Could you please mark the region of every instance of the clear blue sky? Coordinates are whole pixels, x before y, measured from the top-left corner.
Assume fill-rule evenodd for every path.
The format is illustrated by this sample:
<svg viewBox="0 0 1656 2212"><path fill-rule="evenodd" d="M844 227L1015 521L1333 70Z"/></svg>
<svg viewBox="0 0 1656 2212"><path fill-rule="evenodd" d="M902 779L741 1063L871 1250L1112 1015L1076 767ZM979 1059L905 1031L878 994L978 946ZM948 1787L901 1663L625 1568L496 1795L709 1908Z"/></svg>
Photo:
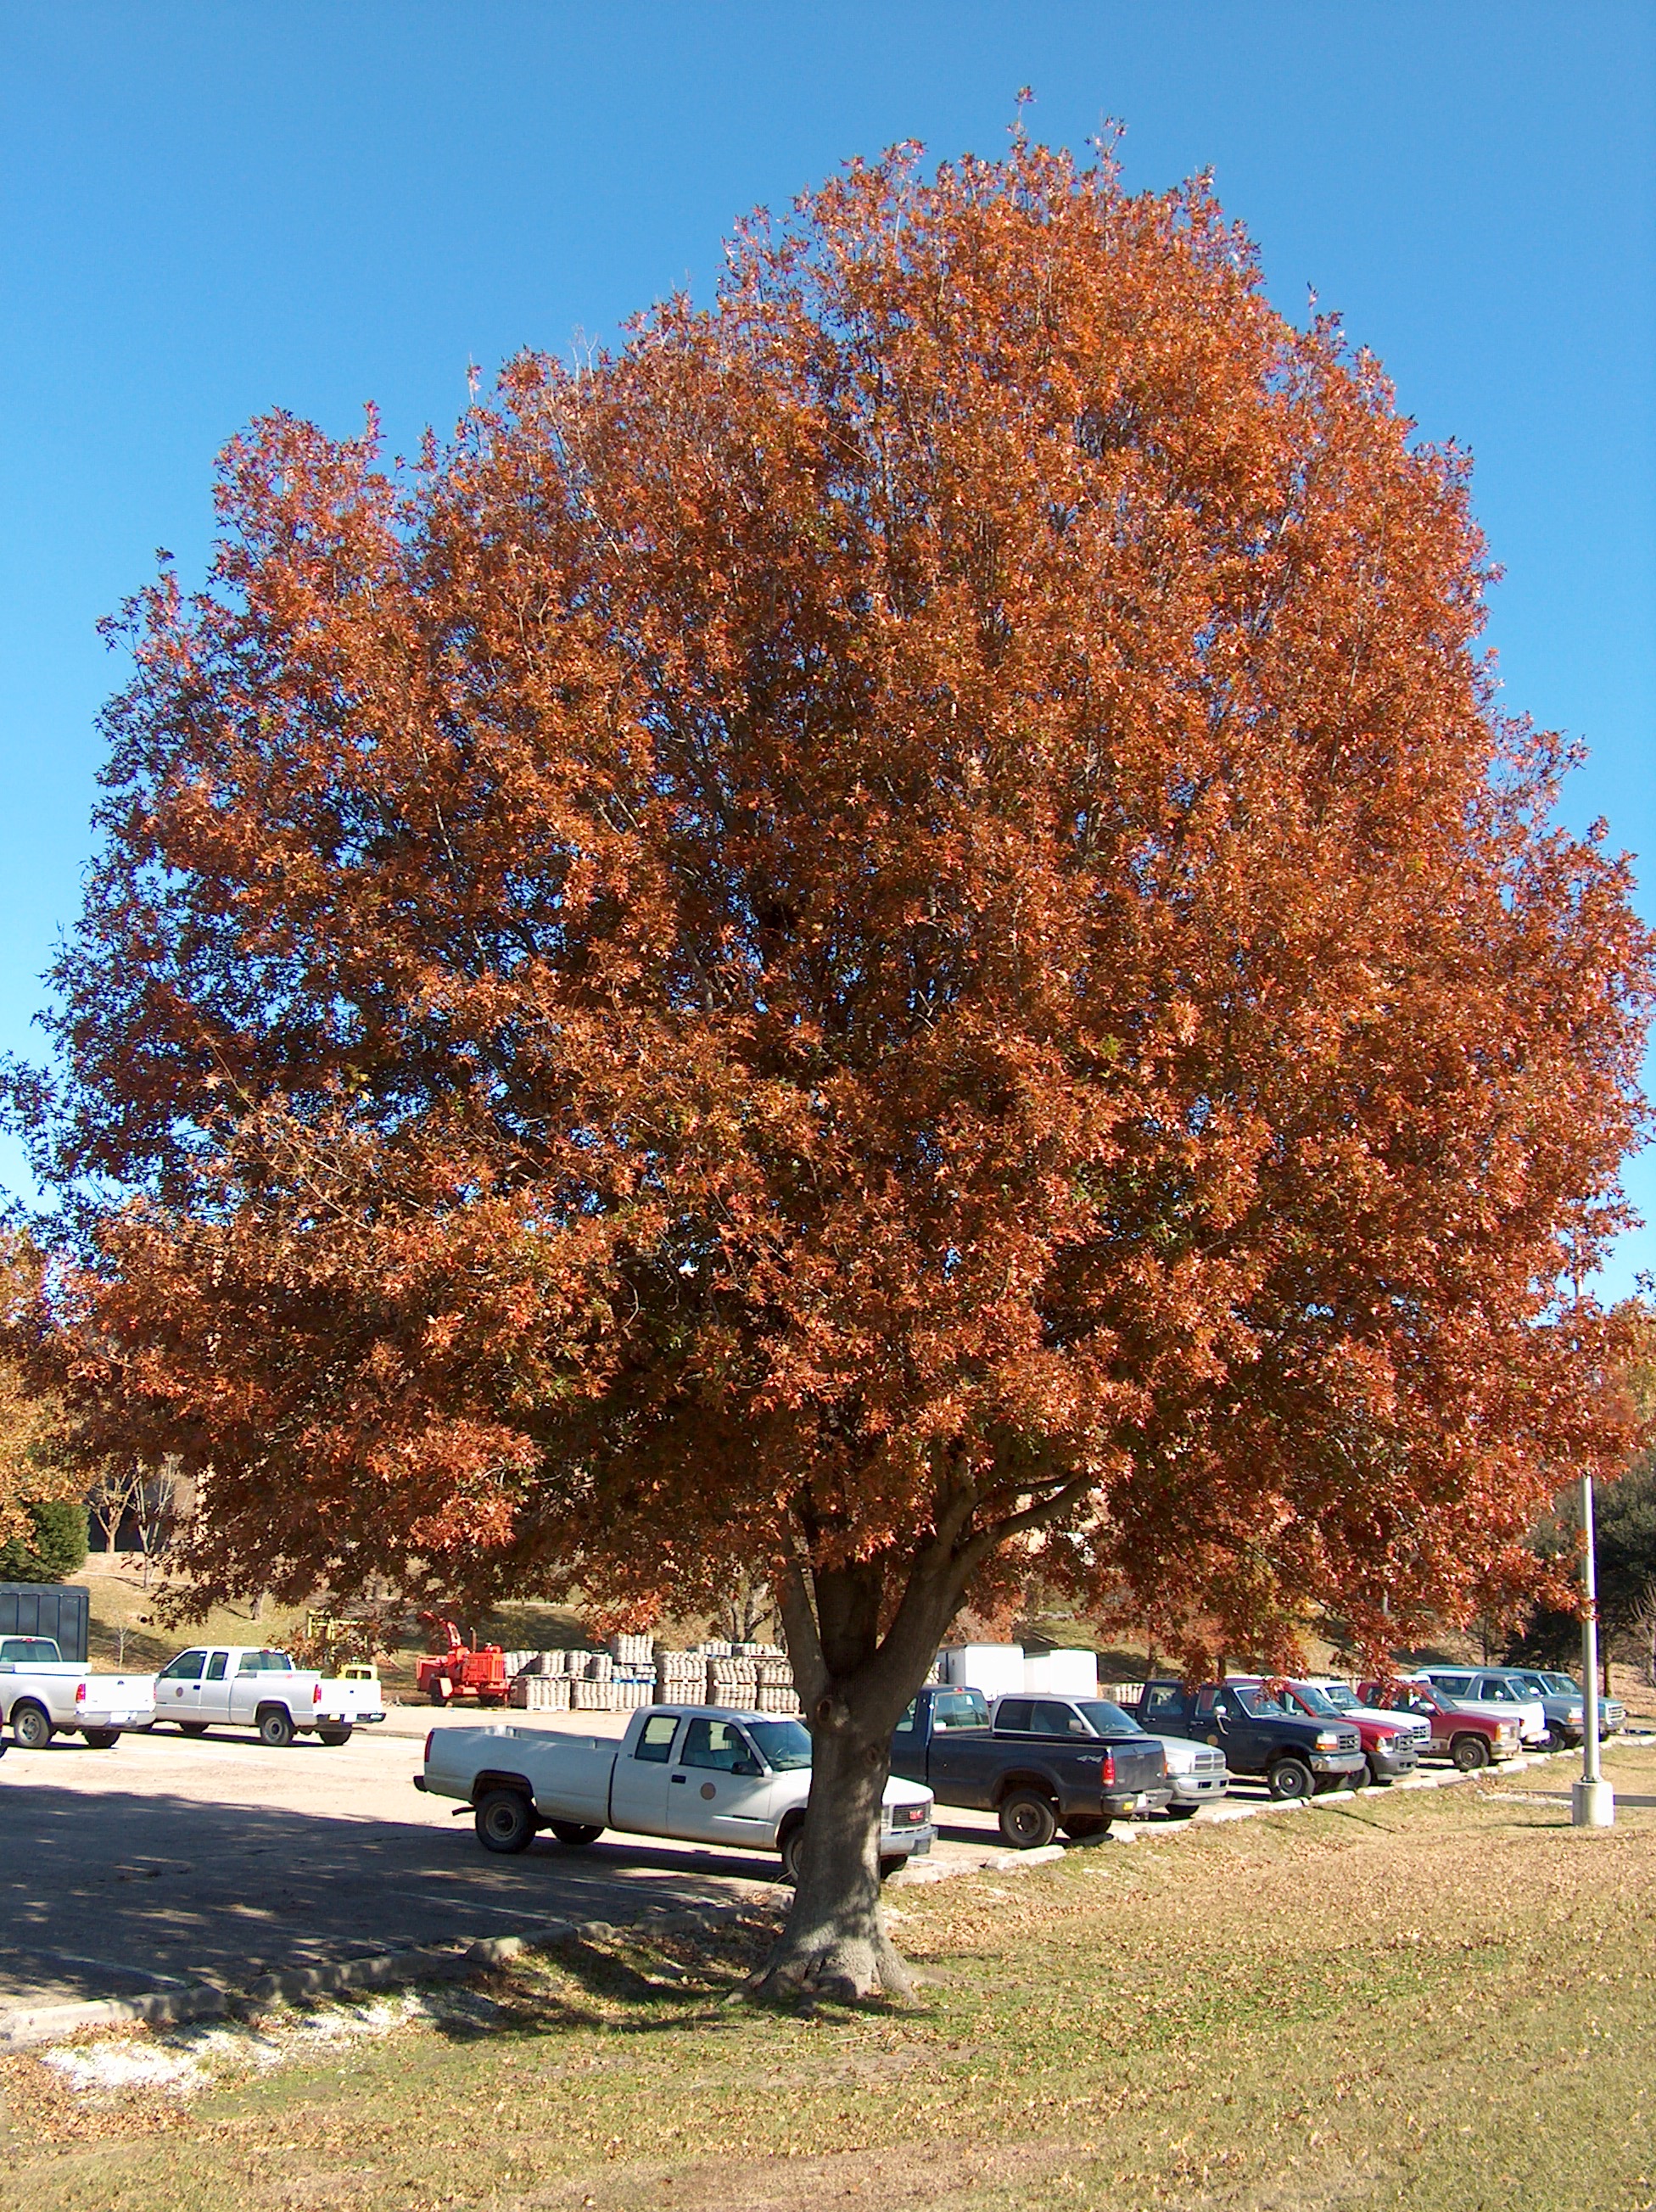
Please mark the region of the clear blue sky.
<svg viewBox="0 0 1656 2212"><path fill-rule="evenodd" d="M1656 11L1647 3L1180 4L735 0L575 6L552 0L9 1L0 18L0 1048L28 1048L42 965L76 906L99 748L93 718L119 675L93 624L150 574L158 545L198 575L206 551L214 452L251 415L279 404L344 433L374 398L397 450L463 405L468 362L490 368L522 345L562 350L682 283L707 294L732 219L757 203L778 207L846 157L913 137L935 155L1001 151L1019 86L1035 88L1032 133L1072 147L1119 117L1129 183L1160 185L1211 165L1222 200L1258 239L1274 297L1297 317L1309 286L1382 356L1422 432L1473 449L1477 509L1506 573L1492 619L1510 704L1585 738L1592 757L1568 799L1573 821L1605 813L1618 842L1647 853L1643 909L1656 919L1656 799L1652 790L1656 304ZM1626 1241L1610 1288L1656 1262L1656 1231ZM1656 1219L1656 1163L1630 1178Z"/></svg>

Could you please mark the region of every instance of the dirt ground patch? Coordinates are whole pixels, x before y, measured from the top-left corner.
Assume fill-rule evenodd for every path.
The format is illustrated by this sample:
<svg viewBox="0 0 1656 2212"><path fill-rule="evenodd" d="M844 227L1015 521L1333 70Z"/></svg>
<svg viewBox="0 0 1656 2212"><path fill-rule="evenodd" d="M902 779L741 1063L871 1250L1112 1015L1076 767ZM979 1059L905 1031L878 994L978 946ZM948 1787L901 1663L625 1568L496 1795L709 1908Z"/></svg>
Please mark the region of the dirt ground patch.
<svg viewBox="0 0 1656 2212"><path fill-rule="evenodd" d="M769 1935L762 1909L714 1942L572 1943L466 1992L462 2009L429 2005L361 2030L294 2033L278 2064L228 2042L191 2080L75 2081L52 2052L7 2062L0 2204L6 2212L295 2212L298 2207L581 2212L781 2212L859 2201L947 2212L1057 2206L1416 2212L1634 2212L1656 2204L1656 2152L1647 2055L1656 2020L1656 1747L1619 1745L1610 1760L1624 1810L1610 1833L1572 1832L1562 1765L1448 1790L1369 1796L1336 1807L1081 1851L1025 1875L977 1875L899 1895L894 1933L928 1978L916 2009L761 2010L730 1998ZM131 2035L132 2049L173 2051L166 2035Z"/></svg>

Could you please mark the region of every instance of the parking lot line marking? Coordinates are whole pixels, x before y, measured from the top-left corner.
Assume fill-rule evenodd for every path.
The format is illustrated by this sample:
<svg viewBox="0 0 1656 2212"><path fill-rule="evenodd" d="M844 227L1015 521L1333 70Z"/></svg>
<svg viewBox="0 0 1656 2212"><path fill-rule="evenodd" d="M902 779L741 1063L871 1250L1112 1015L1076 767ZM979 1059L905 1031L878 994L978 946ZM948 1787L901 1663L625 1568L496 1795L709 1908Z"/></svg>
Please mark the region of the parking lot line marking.
<svg viewBox="0 0 1656 2212"><path fill-rule="evenodd" d="M404 1891L398 1893L411 1900L442 1905L446 1910L478 1911L523 1922L526 1913L533 1918L537 1908L528 1901L511 1908L480 1904L463 1896L440 1896Z"/></svg>
<svg viewBox="0 0 1656 2212"><path fill-rule="evenodd" d="M54 1949L25 1944L12 1947L27 1957L45 1959L89 1967L147 1982L157 1988L186 1989L191 1985L179 1978L161 1974L152 1970Z"/></svg>

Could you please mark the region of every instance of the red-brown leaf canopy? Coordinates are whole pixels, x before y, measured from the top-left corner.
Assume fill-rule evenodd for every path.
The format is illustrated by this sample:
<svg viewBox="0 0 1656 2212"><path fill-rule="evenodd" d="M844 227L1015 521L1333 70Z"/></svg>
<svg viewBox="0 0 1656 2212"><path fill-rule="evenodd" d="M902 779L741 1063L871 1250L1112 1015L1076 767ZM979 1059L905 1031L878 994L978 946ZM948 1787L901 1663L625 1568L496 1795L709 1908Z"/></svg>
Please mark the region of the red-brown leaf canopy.
<svg viewBox="0 0 1656 2212"><path fill-rule="evenodd" d="M1556 1304L1620 1220L1617 1166L1633 1136L1649 955L1620 865L1550 825L1559 749L1498 715L1476 645L1488 572L1458 456L1416 446L1377 366L1324 322L1300 333L1267 305L1251 250L1202 187L1131 198L1110 172L1022 145L1002 165L855 167L780 224L743 230L711 311L673 301L589 366L522 358L448 447L405 473L283 416L259 423L226 458L218 561L199 598L163 580L137 608L137 677L113 708L103 856L59 980L70 1068L60 1170L136 1196L101 1209L81 1338L81 1389L212 1471L196 1564L210 1583L351 1581L422 1559L448 1577L569 1568L620 1607L706 1587L730 1561L865 1562L891 1601L932 1534L987 1595L1029 1567L1156 1621L1166 1639L1285 1652L1314 1604L1375 1638L1467 1596L1566 1474L1611 1460L1625 1440L1596 1381L1615 1336L1591 1306Z"/></svg>

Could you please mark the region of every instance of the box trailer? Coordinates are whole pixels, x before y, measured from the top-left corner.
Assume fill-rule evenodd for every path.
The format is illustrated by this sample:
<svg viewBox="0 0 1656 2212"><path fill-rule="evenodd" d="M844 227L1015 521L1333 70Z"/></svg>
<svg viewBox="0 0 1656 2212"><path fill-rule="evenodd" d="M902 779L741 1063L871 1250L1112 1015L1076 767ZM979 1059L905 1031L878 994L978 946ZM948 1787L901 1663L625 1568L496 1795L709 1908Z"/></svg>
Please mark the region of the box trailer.
<svg viewBox="0 0 1656 2212"><path fill-rule="evenodd" d="M0 1583L0 1636L27 1636L53 1639L64 1661L84 1666L88 1656L89 1590L84 1586L57 1584Z"/></svg>

